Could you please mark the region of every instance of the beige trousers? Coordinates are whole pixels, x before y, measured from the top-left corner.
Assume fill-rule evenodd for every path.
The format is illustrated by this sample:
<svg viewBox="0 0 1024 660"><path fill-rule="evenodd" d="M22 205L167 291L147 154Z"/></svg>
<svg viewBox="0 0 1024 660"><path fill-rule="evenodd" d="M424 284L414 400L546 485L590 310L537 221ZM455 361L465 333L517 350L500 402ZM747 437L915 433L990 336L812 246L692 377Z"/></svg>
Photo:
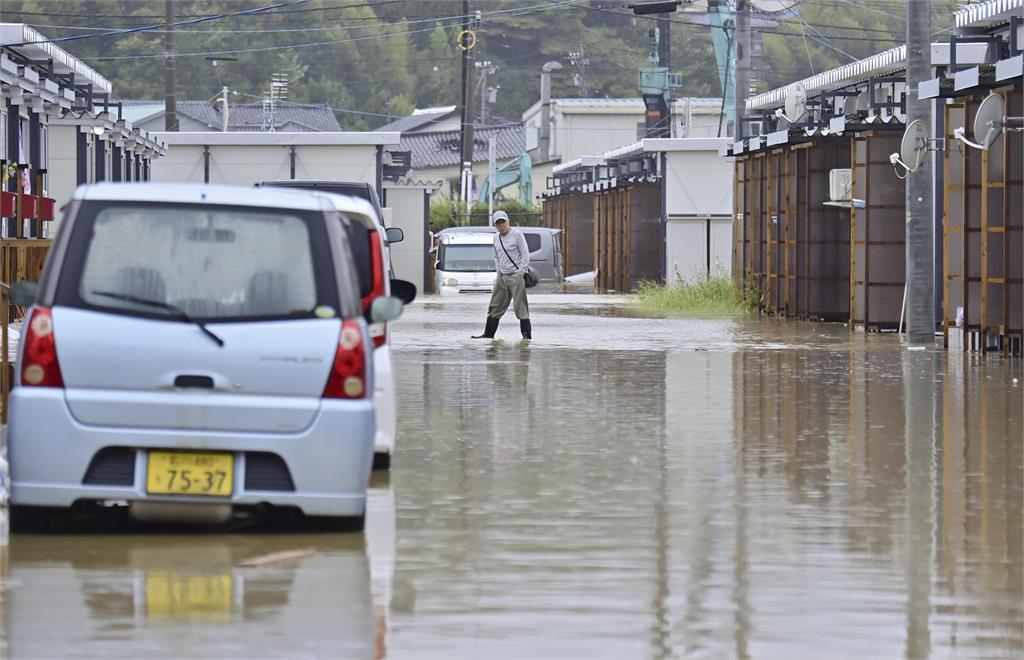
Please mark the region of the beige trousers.
<svg viewBox="0 0 1024 660"><path fill-rule="evenodd" d="M488 317L493 318L502 318L511 301L516 317L521 320L529 319L529 311L525 284L522 273L504 274L498 273L489 304Z"/></svg>

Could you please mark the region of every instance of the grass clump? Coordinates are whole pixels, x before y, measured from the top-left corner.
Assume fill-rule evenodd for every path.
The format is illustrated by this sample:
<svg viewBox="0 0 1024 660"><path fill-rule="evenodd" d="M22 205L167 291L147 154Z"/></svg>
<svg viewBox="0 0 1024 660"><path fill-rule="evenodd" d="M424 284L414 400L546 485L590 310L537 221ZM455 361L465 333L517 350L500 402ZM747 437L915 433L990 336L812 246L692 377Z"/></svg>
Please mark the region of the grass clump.
<svg viewBox="0 0 1024 660"><path fill-rule="evenodd" d="M649 282L642 283L637 291L640 306L669 314L720 316L736 315L744 313L756 306L756 296L752 297L749 290L744 293L738 291L732 278L726 275L720 274L689 281L677 276L676 282L671 287Z"/></svg>

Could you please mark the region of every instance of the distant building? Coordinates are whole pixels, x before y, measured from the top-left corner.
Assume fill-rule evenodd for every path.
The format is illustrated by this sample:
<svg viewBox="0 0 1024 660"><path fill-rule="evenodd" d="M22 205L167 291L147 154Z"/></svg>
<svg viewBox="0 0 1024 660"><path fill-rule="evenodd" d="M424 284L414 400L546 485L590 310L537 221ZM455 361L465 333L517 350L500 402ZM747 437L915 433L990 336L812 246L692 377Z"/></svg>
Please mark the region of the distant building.
<svg viewBox="0 0 1024 660"><path fill-rule="evenodd" d="M280 102L271 114L262 103L229 104L227 132L324 132L341 132L342 128L332 110L327 105ZM224 120L221 104L215 101L185 101L177 101L175 109L179 132L219 132L223 130ZM165 131L165 106L163 101L121 100L123 117L134 125L149 131Z"/></svg>
<svg viewBox="0 0 1024 660"><path fill-rule="evenodd" d="M398 119L376 129L377 132L429 133L460 130L461 117L457 106L441 106L414 110L410 116Z"/></svg>
<svg viewBox="0 0 1024 660"><path fill-rule="evenodd" d="M526 131L527 148L536 161L553 160L564 163L586 156L595 156L644 138L645 108L642 98L552 98L549 104L551 133L549 158L545 159L539 152L542 123L542 106L539 101L525 111L521 117ZM727 135L722 98L681 98L673 100L672 113L672 137L687 138L707 138Z"/></svg>

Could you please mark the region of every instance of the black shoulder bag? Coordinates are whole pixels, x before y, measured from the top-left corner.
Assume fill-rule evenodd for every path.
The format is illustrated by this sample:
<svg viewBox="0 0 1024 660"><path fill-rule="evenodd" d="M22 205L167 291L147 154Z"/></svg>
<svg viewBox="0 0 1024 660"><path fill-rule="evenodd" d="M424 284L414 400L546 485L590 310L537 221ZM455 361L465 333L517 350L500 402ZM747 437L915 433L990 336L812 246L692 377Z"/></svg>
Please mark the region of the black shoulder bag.
<svg viewBox="0 0 1024 660"><path fill-rule="evenodd" d="M535 273L529 267L524 275L524 283L526 288L532 288L538 283L538 279ZM516 261L512 259L512 258L505 247L500 234L498 236L502 248L508 258L518 270L518 265Z"/></svg>

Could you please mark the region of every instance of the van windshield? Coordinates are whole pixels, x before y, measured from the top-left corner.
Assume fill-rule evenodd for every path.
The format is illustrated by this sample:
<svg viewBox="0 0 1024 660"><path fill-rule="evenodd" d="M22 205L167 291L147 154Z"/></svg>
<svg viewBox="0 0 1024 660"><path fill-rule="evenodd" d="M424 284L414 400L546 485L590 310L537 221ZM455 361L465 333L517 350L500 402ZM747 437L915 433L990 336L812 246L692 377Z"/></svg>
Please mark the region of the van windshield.
<svg viewBox="0 0 1024 660"><path fill-rule="evenodd" d="M470 245L450 244L444 247L439 269L448 272L491 272L496 271L496 264L495 253L493 245Z"/></svg>
<svg viewBox="0 0 1024 660"><path fill-rule="evenodd" d="M331 277L330 253L316 245L325 241L323 224L297 211L228 207L156 204L101 206L89 223L76 224L71 250L80 267L78 276L69 271L59 294L64 303L140 315L168 315L159 306L181 312L192 318L209 320L310 317L323 304L338 313L337 290Z"/></svg>

